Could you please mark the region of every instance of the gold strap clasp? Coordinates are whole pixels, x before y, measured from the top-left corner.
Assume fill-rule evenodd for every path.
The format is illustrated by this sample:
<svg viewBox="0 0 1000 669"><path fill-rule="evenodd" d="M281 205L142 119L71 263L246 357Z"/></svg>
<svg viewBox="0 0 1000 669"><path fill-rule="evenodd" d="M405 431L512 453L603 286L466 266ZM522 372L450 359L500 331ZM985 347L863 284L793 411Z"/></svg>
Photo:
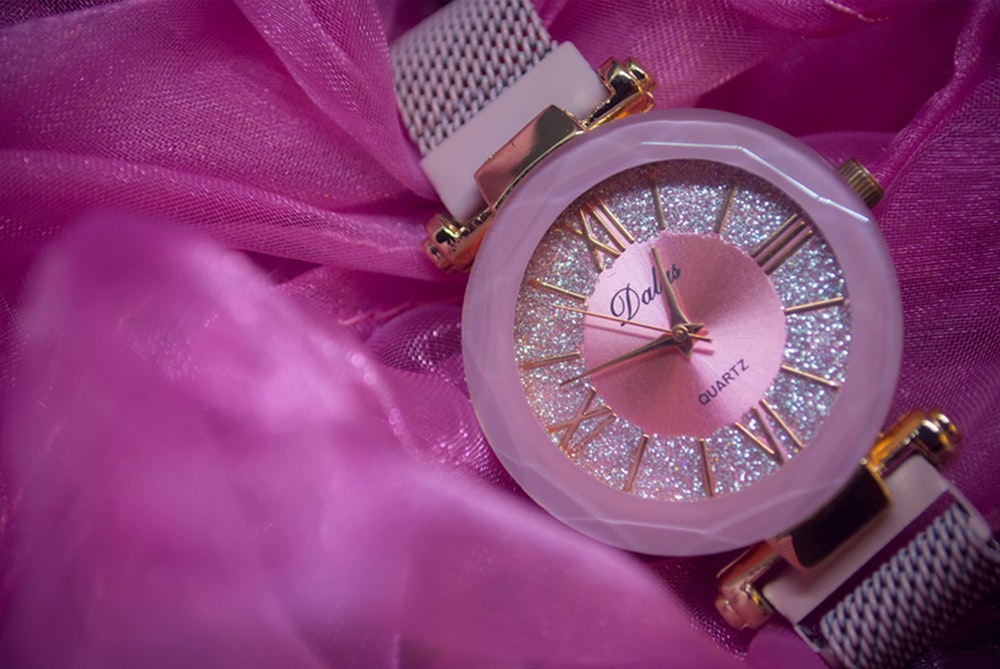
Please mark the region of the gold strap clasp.
<svg viewBox="0 0 1000 669"><path fill-rule="evenodd" d="M501 147L476 171L475 178L487 207L467 221L458 221L445 214L434 215L426 225L425 251L438 267L445 270L468 270L496 211L517 185L538 163L558 147L589 130L608 122L650 110L653 104L652 92L657 84L635 60L630 58L623 64L613 59L606 61L597 72L609 94L583 121L552 105L544 110Z"/></svg>

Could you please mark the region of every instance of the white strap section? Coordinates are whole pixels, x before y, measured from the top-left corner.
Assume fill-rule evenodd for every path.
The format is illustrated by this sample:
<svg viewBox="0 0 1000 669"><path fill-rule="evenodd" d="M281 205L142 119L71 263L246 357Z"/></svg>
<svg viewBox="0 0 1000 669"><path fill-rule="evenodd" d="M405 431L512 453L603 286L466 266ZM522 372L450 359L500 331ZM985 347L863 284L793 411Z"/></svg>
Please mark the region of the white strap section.
<svg viewBox="0 0 1000 669"><path fill-rule="evenodd" d="M545 108L554 104L580 119L586 117L608 94L597 75L572 44L554 45L529 0L454 0L393 43L390 54L397 104L405 126L424 157L421 165L451 215L462 222L485 208L473 176L484 162Z"/></svg>
<svg viewBox="0 0 1000 669"><path fill-rule="evenodd" d="M571 43L564 43L507 89L501 95L424 157L421 166L440 196L450 214L459 221L466 220L485 207L473 175L484 162L545 108L554 105L582 120L609 95L599 77Z"/></svg>
<svg viewBox="0 0 1000 669"><path fill-rule="evenodd" d="M529 0L454 0L402 36L392 45L390 56L397 102L402 118L412 138L424 155L474 116L487 104L541 60L555 46Z"/></svg>

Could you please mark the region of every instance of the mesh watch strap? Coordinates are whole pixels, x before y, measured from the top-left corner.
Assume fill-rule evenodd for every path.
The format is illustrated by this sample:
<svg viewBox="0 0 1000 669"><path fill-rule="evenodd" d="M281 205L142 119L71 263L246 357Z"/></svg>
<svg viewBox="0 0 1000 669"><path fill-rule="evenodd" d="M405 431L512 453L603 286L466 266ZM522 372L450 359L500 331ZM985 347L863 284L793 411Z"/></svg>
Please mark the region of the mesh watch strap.
<svg viewBox="0 0 1000 669"><path fill-rule="evenodd" d="M858 669L899 667L927 648L929 643L996 586L1000 575L1000 547L982 524L970 516L962 505L956 503L950 507L822 618L820 628L829 652L844 666Z"/></svg>
<svg viewBox="0 0 1000 669"><path fill-rule="evenodd" d="M426 155L550 52L555 46L529 0L455 0L394 42L390 54L397 103L404 123L422 155Z"/></svg>

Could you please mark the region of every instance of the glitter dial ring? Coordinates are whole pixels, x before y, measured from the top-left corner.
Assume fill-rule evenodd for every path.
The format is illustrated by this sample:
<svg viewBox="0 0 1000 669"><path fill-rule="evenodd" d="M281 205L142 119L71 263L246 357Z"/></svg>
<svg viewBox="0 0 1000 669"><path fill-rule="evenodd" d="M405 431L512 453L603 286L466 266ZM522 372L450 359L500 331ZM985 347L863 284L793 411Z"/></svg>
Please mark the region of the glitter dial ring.
<svg viewBox="0 0 1000 669"><path fill-rule="evenodd" d="M637 551L670 555L700 554L738 547L780 532L814 511L842 486L886 415L898 371L901 319L892 267L867 208L829 166L807 148L772 128L729 114L695 110L671 110L623 121L563 147L523 183L499 214L479 254L470 281L462 324L470 392L491 446L522 487L556 517L601 540ZM730 250L772 284L781 304L762 307L763 284L752 285L747 264L737 284L750 286L745 302L767 316L739 317L738 302L710 315L706 300L684 291L684 267L675 287L691 321L704 321L704 336L720 332L715 350L694 339L690 362L697 363L700 350L719 354L711 372L672 386L659 384L649 392L703 399L712 410L689 422L652 424L656 406L632 415L615 405L613 382L588 378L551 390L597 360L584 335L592 317L553 304L614 313L599 284L638 247L681 240L705 247L687 255L708 258ZM817 290L815 304L797 301L795 274ZM813 400L826 393L817 365L830 365L835 399ZM650 181L627 213L622 194L635 188L639 174ZM650 353L654 363L686 364L682 350ZM765 368L757 381L740 367L739 357ZM736 265L736 256L711 270L720 274ZM781 347L781 318L787 318L788 344ZM644 325L669 326L661 303L659 319ZM560 283L565 276L588 274L577 284ZM730 413L703 420L732 401ZM783 427L802 438L802 449L790 440ZM740 321L749 322L742 339L735 336ZM628 315L627 299L616 310ZM637 370L650 361L638 357Z"/></svg>

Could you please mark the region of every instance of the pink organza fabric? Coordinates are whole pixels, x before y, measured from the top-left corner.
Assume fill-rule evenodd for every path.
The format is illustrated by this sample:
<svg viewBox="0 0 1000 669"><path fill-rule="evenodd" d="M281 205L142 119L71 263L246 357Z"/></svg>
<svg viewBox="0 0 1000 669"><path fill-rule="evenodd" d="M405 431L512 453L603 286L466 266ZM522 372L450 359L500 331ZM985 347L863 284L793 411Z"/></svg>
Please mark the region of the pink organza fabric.
<svg viewBox="0 0 1000 669"><path fill-rule="evenodd" d="M535 508L491 456L466 395L460 352L462 277L437 274L419 250L422 224L437 206L394 110L386 45L436 6L431 1L315 0L87 0L0 5L0 617L0 667L639 667L822 667L789 629L776 621L756 635L729 632L711 609L714 574L732 555L693 560L638 558L582 538ZM1000 2L768 1L539 0L536 4L554 39L572 41L595 66L610 54L638 57L659 80L658 106L709 106L754 116L801 137L834 162L854 155L872 166L888 192L877 212L897 266L907 322L903 371L892 419L910 406L941 406L967 436L948 474L1000 529L1000 308ZM1000 663L996 593L914 666L991 666Z"/></svg>

